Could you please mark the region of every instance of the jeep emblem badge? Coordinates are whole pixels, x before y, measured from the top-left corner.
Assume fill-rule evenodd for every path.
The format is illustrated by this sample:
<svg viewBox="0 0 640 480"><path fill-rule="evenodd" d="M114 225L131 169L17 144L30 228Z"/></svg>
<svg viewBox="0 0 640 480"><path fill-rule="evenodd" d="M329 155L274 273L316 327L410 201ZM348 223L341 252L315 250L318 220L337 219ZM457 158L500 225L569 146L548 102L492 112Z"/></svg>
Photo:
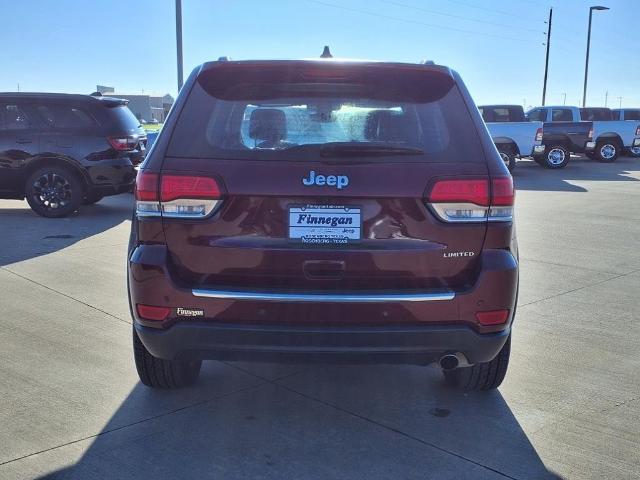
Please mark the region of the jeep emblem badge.
<svg viewBox="0 0 640 480"><path fill-rule="evenodd" d="M308 186L316 185L317 186L335 186L339 190L344 188L348 186L349 182L348 176L344 175L316 175L315 171L311 170L308 175L308 178L302 178L303 185Z"/></svg>

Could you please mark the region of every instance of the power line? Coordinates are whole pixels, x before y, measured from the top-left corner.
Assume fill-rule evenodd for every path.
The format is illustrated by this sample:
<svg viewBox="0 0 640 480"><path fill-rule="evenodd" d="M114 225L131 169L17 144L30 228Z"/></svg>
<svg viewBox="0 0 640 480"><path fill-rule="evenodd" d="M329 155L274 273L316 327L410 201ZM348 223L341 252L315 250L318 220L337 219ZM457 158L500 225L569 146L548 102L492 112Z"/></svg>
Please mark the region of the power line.
<svg viewBox="0 0 640 480"><path fill-rule="evenodd" d="M502 23L492 22L458 15L435 11L428 9L391 0L377 0L386 4L398 6L423 12L454 18L460 19L473 22L512 29L515 26ZM540 33L540 29L533 29L517 27L518 30L527 31L536 33Z"/></svg>
<svg viewBox="0 0 640 480"><path fill-rule="evenodd" d="M529 43L530 41L526 39L497 35L489 33L475 31L427 23L415 20L400 18L359 9L352 8L340 5L330 3L319 0L308 0L306 1L314 3L355 13L407 23L445 30L491 37L514 41L525 42Z"/></svg>
<svg viewBox="0 0 640 480"><path fill-rule="evenodd" d="M502 14L503 15L526 20L531 20L531 18L520 15L515 14L482 6L472 4L458 0L447 0L447 1L461 5L482 10L494 13Z"/></svg>

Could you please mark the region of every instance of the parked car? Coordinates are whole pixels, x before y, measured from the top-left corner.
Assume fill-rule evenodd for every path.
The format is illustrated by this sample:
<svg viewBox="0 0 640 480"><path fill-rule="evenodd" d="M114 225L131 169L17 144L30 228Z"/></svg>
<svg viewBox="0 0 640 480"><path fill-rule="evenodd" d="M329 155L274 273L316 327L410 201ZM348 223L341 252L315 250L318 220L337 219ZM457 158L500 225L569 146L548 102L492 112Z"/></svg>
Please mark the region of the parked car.
<svg viewBox="0 0 640 480"><path fill-rule="evenodd" d="M636 108L627 108L623 109L613 109L612 112L613 120L620 120L640 122L640 109ZM629 148L629 154L635 157L640 157L640 145L636 145Z"/></svg>
<svg viewBox="0 0 640 480"><path fill-rule="evenodd" d="M485 105L478 107L499 153L510 171L515 169L517 158L526 157L543 154L545 149L542 143L543 135L543 122L528 121L525 116L523 108L518 105Z"/></svg>
<svg viewBox="0 0 640 480"><path fill-rule="evenodd" d="M36 213L46 217L62 217L71 214L83 204L95 203L105 196L132 190L135 180L134 165L141 162L145 154L146 135L135 117L128 108L126 100L80 95L37 93L0 93L0 198L25 199Z"/></svg>
<svg viewBox="0 0 640 480"><path fill-rule="evenodd" d="M528 113L529 118L541 119L546 122L573 122L590 121L593 125L593 134L592 141L585 146L585 154L591 158L604 162L613 162L626 150L636 147L640 147L640 122L633 122L614 120L610 110L606 108L583 108L564 106L537 107Z"/></svg>
<svg viewBox="0 0 640 480"><path fill-rule="evenodd" d="M196 381L203 359L439 364L448 383L467 389L495 389L505 376L510 354L510 336L518 289L518 257L513 218L514 188L510 177L459 74L437 65L342 61L215 61L196 68L185 83L154 146L138 173L128 259L128 290L133 323L134 358L142 383L155 387L180 387Z"/></svg>

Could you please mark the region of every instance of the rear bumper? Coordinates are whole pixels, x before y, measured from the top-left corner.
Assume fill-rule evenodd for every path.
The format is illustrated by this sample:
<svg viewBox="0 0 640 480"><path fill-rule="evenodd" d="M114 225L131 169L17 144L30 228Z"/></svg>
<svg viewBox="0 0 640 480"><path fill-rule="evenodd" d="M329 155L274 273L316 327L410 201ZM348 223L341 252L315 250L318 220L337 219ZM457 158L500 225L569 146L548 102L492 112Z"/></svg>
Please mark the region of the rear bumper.
<svg viewBox="0 0 640 480"><path fill-rule="evenodd" d="M94 162L86 162L85 167L89 176L89 183L88 188L91 192L100 194L106 196L131 191L135 183L136 171L130 157L123 157L121 158L101 160Z"/></svg>
<svg viewBox="0 0 640 480"><path fill-rule="evenodd" d="M170 359L189 354L201 358L267 361L324 361L390 363L430 363L446 353L461 353L472 363L487 361L493 358L503 345L509 333L515 307L518 282L518 263L510 251L499 249L482 251L481 270L474 285L461 291L395 292L328 292L284 292L279 290L255 292L209 288L205 289L192 289L173 279L168 267L168 254L164 245L138 245L130 254L128 271L130 300L136 329L143 343L154 356ZM490 326L479 325L475 317L476 311L509 309L509 318L505 324ZM148 320L138 317L135 304L169 307L170 312L165 321Z"/></svg>
<svg viewBox="0 0 640 480"><path fill-rule="evenodd" d="M446 353L462 353L470 364L489 361L494 358L507 340L510 329L490 334L480 334L466 326L356 327L266 326L183 322L163 331L135 323L135 328L143 344L154 356L165 359L186 358L270 362L313 362L426 364L436 361Z"/></svg>

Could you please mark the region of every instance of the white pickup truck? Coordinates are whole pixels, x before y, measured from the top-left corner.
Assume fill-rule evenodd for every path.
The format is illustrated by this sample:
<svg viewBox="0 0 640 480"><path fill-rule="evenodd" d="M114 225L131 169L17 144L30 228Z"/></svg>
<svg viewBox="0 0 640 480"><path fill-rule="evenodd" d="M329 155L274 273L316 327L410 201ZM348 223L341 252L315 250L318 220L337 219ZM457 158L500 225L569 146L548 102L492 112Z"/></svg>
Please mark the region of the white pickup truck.
<svg viewBox="0 0 640 480"><path fill-rule="evenodd" d="M528 157L543 153L546 147L542 145L543 129L543 122L527 121L522 107L518 105L484 105L478 107L496 147L508 168L511 172L515 167L517 158Z"/></svg>
<svg viewBox="0 0 640 480"><path fill-rule="evenodd" d="M546 106L534 108L527 113L527 119L545 122L592 122L593 126L592 141L587 143L585 153L588 157L604 162L613 162L625 151L630 152L637 147L640 147L640 121L633 121L615 120L610 109L606 108L581 108L569 106Z"/></svg>
<svg viewBox="0 0 640 480"><path fill-rule="evenodd" d="M612 109L613 120L617 120L632 121L640 122L640 108L621 108L619 109ZM631 155L635 157L640 157L640 146L631 146L630 151Z"/></svg>

